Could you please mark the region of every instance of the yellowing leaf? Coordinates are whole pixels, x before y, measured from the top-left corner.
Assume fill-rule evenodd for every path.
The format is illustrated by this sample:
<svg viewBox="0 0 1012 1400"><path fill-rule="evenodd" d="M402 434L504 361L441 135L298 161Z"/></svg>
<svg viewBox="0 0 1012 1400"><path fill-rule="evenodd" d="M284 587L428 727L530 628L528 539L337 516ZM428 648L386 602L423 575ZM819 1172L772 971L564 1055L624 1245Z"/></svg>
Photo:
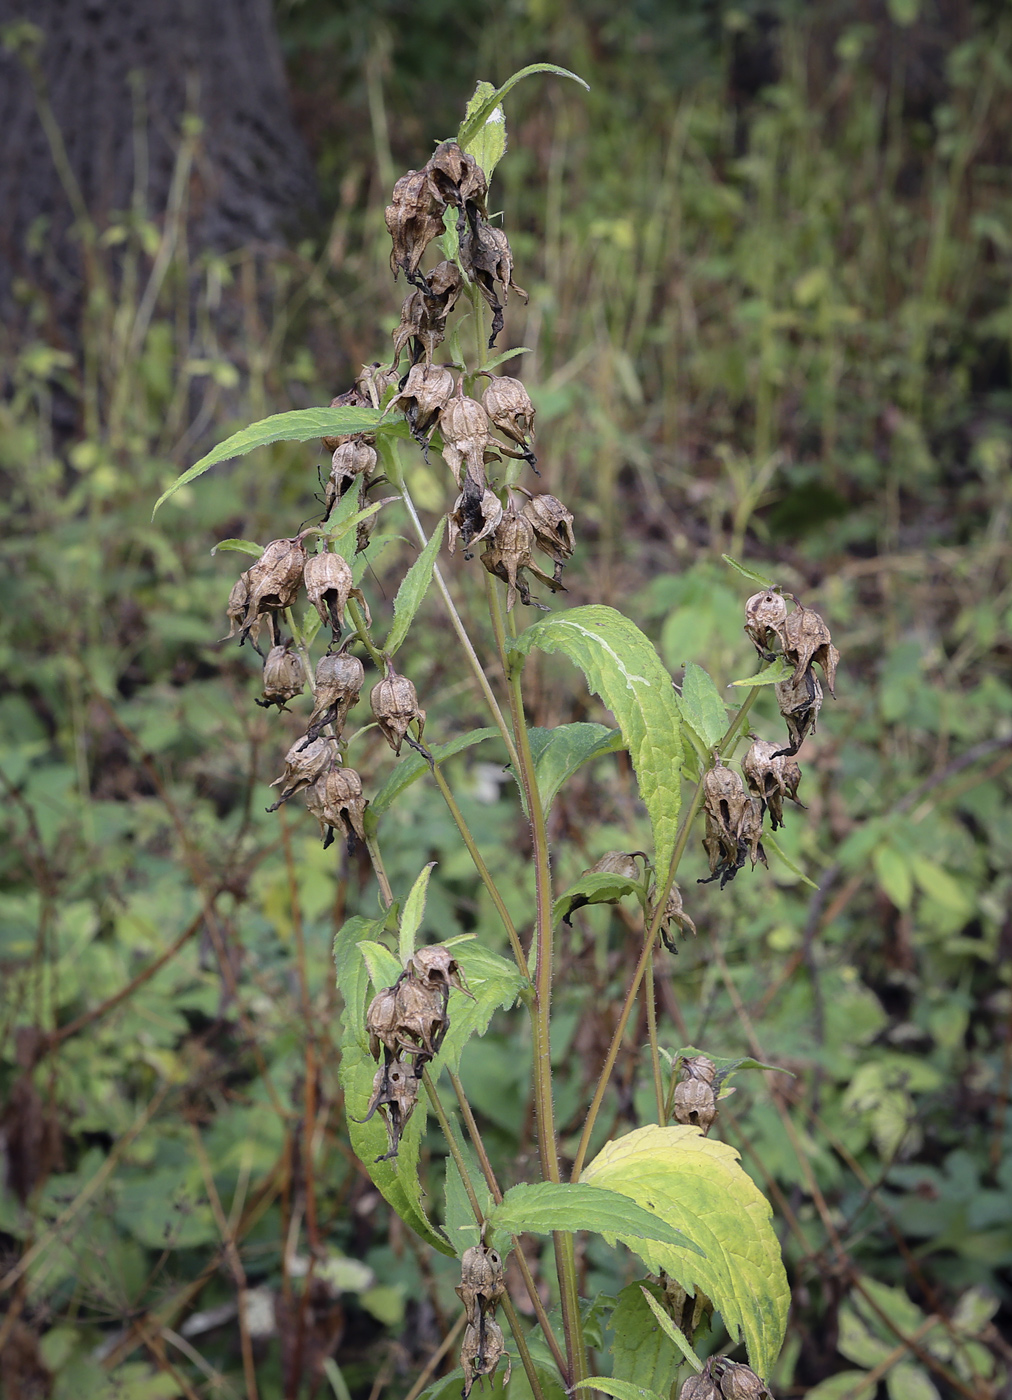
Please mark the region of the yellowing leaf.
<svg viewBox="0 0 1012 1400"><path fill-rule="evenodd" d="M663 1269L690 1293L700 1289L715 1302L732 1337L742 1331L752 1367L762 1376L769 1376L782 1344L790 1298L778 1242L771 1224L771 1207L740 1166L737 1153L728 1145L703 1138L698 1128L687 1126L661 1127L652 1124L608 1144L584 1172L580 1180L624 1193L686 1234L703 1252L704 1258L644 1240L623 1239L655 1272Z"/></svg>

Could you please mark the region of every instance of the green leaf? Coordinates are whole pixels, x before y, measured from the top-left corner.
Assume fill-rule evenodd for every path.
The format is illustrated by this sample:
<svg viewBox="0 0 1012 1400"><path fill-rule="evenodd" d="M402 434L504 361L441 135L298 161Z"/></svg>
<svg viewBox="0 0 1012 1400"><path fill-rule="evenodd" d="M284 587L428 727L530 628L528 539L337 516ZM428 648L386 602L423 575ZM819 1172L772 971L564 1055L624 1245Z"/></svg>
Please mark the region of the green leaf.
<svg viewBox="0 0 1012 1400"><path fill-rule="evenodd" d="M486 370L490 370L511 359L520 356L524 354L533 353L529 347L519 347L505 350L497 354L486 361L482 368Z"/></svg>
<svg viewBox="0 0 1012 1400"><path fill-rule="evenodd" d="M219 550L241 552L259 558L263 552L263 547L255 542L243 539L230 538L219 541L209 552L214 556Z"/></svg>
<svg viewBox="0 0 1012 1400"><path fill-rule="evenodd" d="M481 1232L478 1226L459 1171L453 1158L447 1157L444 1196L444 1228L459 1257L468 1248L477 1243ZM484 1216L493 1208L493 1201L473 1149L455 1132L457 1146L463 1155L471 1183Z"/></svg>
<svg viewBox="0 0 1012 1400"><path fill-rule="evenodd" d="M813 890L819 890L818 884L805 874L801 868L786 854L777 838L773 836L771 832L765 831L762 838L764 847L768 847L789 870L800 878L803 883Z"/></svg>
<svg viewBox="0 0 1012 1400"><path fill-rule="evenodd" d="M737 1152L726 1144L703 1138L698 1128L687 1126L661 1127L652 1124L609 1143L584 1171L582 1181L621 1192L651 1210L672 1226L680 1226L703 1251L702 1257L630 1237L624 1239L654 1273L664 1268L690 1294L702 1290L719 1310L731 1337L743 1332L751 1366L763 1377L769 1377L783 1340L790 1297L769 1205L739 1164Z"/></svg>
<svg viewBox="0 0 1012 1400"><path fill-rule="evenodd" d="M585 875L556 899L553 905L553 927L569 915L574 909L587 905L614 902L630 894L637 894L642 898L644 891L640 883L620 874L592 872Z"/></svg>
<svg viewBox="0 0 1012 1400"><path fill-rule="evenodd" d="M535 773L543 809L546 815L563 783L585 763L604 754L618 751L625 747L621 732L598 724L581 722L565 725L549 730L533 728L528 732L535 764Z"/></svg>
<svg viewBox="0 0 1012 1400"><path fill-rule="evenodd" d="M806 1392L806 1400L871 1400L878 1388L875 1382L867 1383L867 1373L863 1371L842 1371L817 1384Z"/></svg>
<svg viewBox="0 0 1012 1400"><path fill-rule="evenodd" d="M490 182L495 167L506 151L507 145L505 115L501 106L496 104L464 148L476 161ZM479 81L465 111L464 124L496 95L493 85L485 81Z"/></svg>
<svg viewBox="0 0 1012 1400"><path fill-rule="evenodd" d="M673 1247L701 1253L688 1237L654 1211L643 1208L630 1199L628 1193L581 1183L522 1183L510 1188L488 1217L490 1226L507 1234L591 1231L611 1237L619 1236L657 1242L667 1250Z"/></svg>
<svg viewBox="0 0 1012 1400"><path fill-rule="evenodd" d="M654 1390L638 1385L631 1381L610 1377L595 1376L575 1382L574 1389L591 1388L602 1391L616 1400L665 1400L665 1396Z"/></svg>
<svg viewBox="0 0 1012 1400"><path fill-rule="evenodd" d="M645 1301L667 1337L695 1370L697 1374L702 1372L703 1366L685 1335L661 1306L652 1292L646 1287L641 1285L640 1290L644 1297Z"/></svg>
<svg viewBox="0 0 1012 1400"><path fill-rule="evenodd" d="M159 497L152 512L152 519L162 504L182 487L203 474L213 465L248 453L259 447L281 440L305 441L313 439L350 433L374 433L385 428L380 422L382 415L377 409L354 407L319 407L276 414L250 425L226 439L187 470Z"/></svg>
<svg viewBox="0 0 1012 1400"><path fill-rule="evenodd" d="M784 1070L779 1066L761 1062L751 1057L725 1058L713 1056L693 1046L685 1046L674 1052L669 1052L660 1047L660 1052L672 1069L676 1068L680 1060L706 1055L716 1067L715 1083L720 1086L734 1074L742 1070L754 1069L787 1073L794 1077L792 1072Z"/></svg>
<svg viewBox="0 0 1012 1400"><path fill-rule="evenodd" d="M622 1289L611 1317L611 1326L614 1332L612 1370L615 1379L639 1384L667 1396L678 1372L681 1358L673 1343L658 1325L644 1298L644 1289L636 1282Z"/></svg>
<svg viewBox="0 0 1012 1400"><path fill-rule="evenodd" d="M906 853L887 843L877 847L873 854L872 862L879 885L896 907L901 910L909 908L913 894L913 877L910 863Z"/></svg>
<svg viewBox="0 0 1012 1400"><path fill-rule="evenodd" d="M690 661L685 664L685 673L679 698L679 706L683 718L701 738L706 749L712 749L723 737L728 727L728 716L726 707L710 675L701 667Z"/></svg>
<svg viewBox="0 0 1012 1400"><path fill-rule="evenodd" d="M778 683L788 679L794 674L795 666L781 656L776 658L771 664L755 675L730 682L734 687L750 687L768 685Z"/></svg>
<svg viewBox="0 0 1012 1400"><path fill-rule="evenodd" d="M449 1008L450 1025L439 1054L431 1064L434 1079L443 1065L455 1072L459 1072L461 1056L471 1036L484 1034L495 1010L512 1008L525 982L515 964L473 940L454 947L454 955L461 967L472 995L470 999L457 990L451 990Z"/></svg>
<svg viewBox="0 0 1012 1400"><path fill-rule="evenodd" d="M590 605L554 614L527 628L515 641L513 651L524 657L534 646L545 652L562 651L583 671L590 689L599 695L616 717L637 776L640 793L650 819L655 845L655 869L666 874L673 850L679 810L682 755L679 708L671 680L649 639L628 619L608 606Z"/></svg>
<svg viewBox="0 0 1012 1400"><path fill-rule="evenodd" d="M515 72L500 88L492 90L489 84L483 85L491 90L472 111L472 104L468 105L467 112L457 134L458 144L466 151L487 120L511 89L525 77L538 73L550 73L572 79L589 91L589 86L584 80L568 70L549 63L535 63Z"/></svg>
<svg viewBox="0 0 1012 1400"><path fill-rule="evenodd" d="M746 578L766 589L773 589L777 586L768 578L749 566L743 564L726 554L722 554L723 561L736 570Z"/></svg>
<svg viewBox="0 0 1012 1400"><path fill-rule="evenodd" d="M390 632L382 649L386 654L392 657L403 642L430 585L438 553L442 542L446 520L442 517L422 552L407 571L394 600L394 619Z"/></svg>
<svg viewBox="0 0 1012 1400"><path fill-rule="evenodd" d="M424 912L428 885L432 870L437 862L430 862L423 869L417 878L405 902L400 925L398 951L401 964L405 968L414 951L416 938Z"/></svg>
<svg viewBox="0 0 1012 1400"><path fill-rule="evenodd" d="M365 1017L369 996L369 973L359 949L360 942L371 939L382 931L385 919L370 920L360 916L354 916L343 924L335 937L333 950L336 972L336 984L344 1003L342 1022L342 1037L350 1032L355 1035L362 1050L368 1051L368 1036L365 1029Z"/></svg>
<svg viewBox="0 0 1012 1400"><path fill-rule="evenodd" d="M404 969L403 965L385 945L363 938L358 945L360 953L364 960L374 987L377 991L390 986L397 981Z"/></svg>
<svg viewBox="0 0 1012 1400"><path fill-rule="evenodd" d="M332 516L331 520L323 529L327 537L336 543L347 536L363 522L376 514L385 502L379 501L348 515L344 518ZM353 493L346 493L344 501L350 494L353 502L357 499Z"/></svg>
<svg viewBox="0 0 1012 1400"><path fill-rule="evenodd" d="M422 755L413 752L400 761L377 794L371 801L366 811L367 825L388 810L398 796L420 777L429 770L429 764ZM501 737L498 728L488 727L472 731L440 745L434 745L429 748L435 762L443 762L468 748L493 737Z"/></svg>
<svg viewBox="0 0 1012 1400"><path fill-rule="evenodd" d="M405 540L404 536L397 534L382 534L372 538L364 550L357 553L349 560L355 586L359 586L368 570L378 558L387 545L396 540Z"/></svg>

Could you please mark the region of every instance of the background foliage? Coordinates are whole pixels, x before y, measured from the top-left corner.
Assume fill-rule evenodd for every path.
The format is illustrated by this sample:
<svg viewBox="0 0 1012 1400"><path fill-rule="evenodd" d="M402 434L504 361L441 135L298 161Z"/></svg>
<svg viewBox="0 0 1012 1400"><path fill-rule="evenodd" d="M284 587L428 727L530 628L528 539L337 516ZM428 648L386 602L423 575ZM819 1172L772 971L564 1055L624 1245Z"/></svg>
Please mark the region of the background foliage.
<svg viewBox="0 0 1012 1400"><path fill-rule="evenodd" d="M263 812L282 754L260 711L251 658L217 646L236 559L208 552L221 537L270 538L276 523L315 515L312 446L276 445L180 491L150 525L153 498L215 439L275 409L324 402L383 348L396 314L381 213L390 180L453 130L472 83L543 57L586 75L590 98L562 83L517 92L500 187L529 308L510 307L507 337L532 349L522 372L536 402L544 483L578 513L570 602L617 602L655 638L669 667L703 661L722 684L750 669L738 578L718 562L723 549L775 574L828 619L845 662L804 767L808 817L790 817L771 869L715 891L696 850L683 887L700 937L684 941L657 981L668 1042L779 1064L794 1075L742 1076L720 1128L774 1204L795 1302L775 1389L793 1394L990 1395L1005 1384L1012 1291L1012 987L1012 676L1009 526L1012 510L1012 198L1005 138L1012 106L1012 34L1001 12L892 1L884 9L682 6L519 0L498 9L431 0L339 7L310 0L281 9L293 85L333 219L314 244L213 256L185 247L177 210L126 213L100 240L123 255L118 275L89 283L80 355L49 335L41 293L30 334L5 346L0 425L4 564L0 755L5 841L0 859L1 1073L6 1174L0 1210L5 1395L156 1397L259 1392L406 1396L458 1317L452 1264L424 1250L389 1215L349 1151L337 1075L340 1013L329 948L347 916L378 912L366 863L321 849L308 815ZM577 1107L602 1058L635 946L620 907L574 913L555 1016L558 1116L571 1151ZM435 937L471 930L497 948L496 918L424 780L380 820L394 890L435 859L424 930ZM605 755L561 790L552 814L561 889L607 849L644 846L647 821L624 756ZM470 1047L461 1074L508 1182L531 1151L525 1041L505 1018ZM531 898L519 816L493 740L454 759L469 821L520 923ZM440 743L473 726L477 711L433 599L400 653ZM535 725L608 718L561 664L542 657L531 694ZM633 1033L605 1126L635 1126L650 1090ZM374 543L365 587L380 614L411 551L397 535ZM596 1244L583 1253L586 1293L619 1294L634 1266ZM389 753L370 732L355 762L374 792L391 773ZM410 485L431 522L444 507L438 477L418 457Z"/></svg>

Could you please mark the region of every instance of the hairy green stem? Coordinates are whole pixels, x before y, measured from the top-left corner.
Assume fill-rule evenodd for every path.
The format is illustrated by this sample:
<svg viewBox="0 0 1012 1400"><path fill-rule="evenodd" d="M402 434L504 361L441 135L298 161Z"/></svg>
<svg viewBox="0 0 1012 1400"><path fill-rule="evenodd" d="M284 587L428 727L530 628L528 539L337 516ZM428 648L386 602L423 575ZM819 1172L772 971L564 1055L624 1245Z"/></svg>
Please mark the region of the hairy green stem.
<svg viewBox="0 0 1012 1400"><path fill-rule="evenodd" d="M652 1071L659 1125L666 1125L665 1104L665 1093L660 1060L655 999L653 956L651 951L651 955L647 962L644 985L644 996L646 1009L648 1036L651 1058Z"/></svg>
<svg viewBox="0 0 1012 1400"><path fill-rule="evenodd" d="M680 825L666 878L662 886L658 887L654 911L641 954L626 996L584 1125L571 1176L573 1182L578 1181L586 1159L591 1137L621 1046L640 985L645 975L663 920L664 912L680 861L683 856L692 824L702 805L703 800L705 769L702 769L688 809ZM763 687L752 686L748 696L734 716L716 748L722 753L731 745L727 753L730 758L739 729Z"/></svg>

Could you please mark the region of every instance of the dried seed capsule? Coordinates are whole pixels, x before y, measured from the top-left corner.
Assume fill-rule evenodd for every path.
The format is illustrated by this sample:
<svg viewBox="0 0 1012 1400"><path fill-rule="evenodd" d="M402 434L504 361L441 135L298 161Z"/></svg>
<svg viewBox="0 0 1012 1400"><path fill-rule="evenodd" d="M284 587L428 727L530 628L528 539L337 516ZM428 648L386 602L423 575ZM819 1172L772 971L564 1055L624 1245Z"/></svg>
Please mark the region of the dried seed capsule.
<svg viewBox="0 0 1012 1400"><path fill-rule="evenodd" d="M492 535L503 516L503 507L496 493L487 487L480 494L473 490L465 490L458 496L448 517L448 552L454 554L458 537L462 538L465 559L473 558L470 547L482 539Z"/></svg>
<svg viewBox="0 0 1012 1400"><path fill-rule="evenodd" d="M397 1015L396 996L396 987L380 989L369 1005L366 1016L366 1028L369 1036L370 1052L375 1059L379 1059L382 1048L386 1051L388 1060L395 1058L398 1048L398 1042L396 1034Z"/></svg>
<svg viewBox="0 0 1012 1400"><path fill-rule="evenodd" d="M442 215L443 203L435 196L426 171L411 170L396 181L392 192L391 203L385 208L385 221L392 240L390 266L395 279L402 269L409 282L415 282L422 257L429 242L443 232Z"/></svg>
<svg viewBox="0 0 1012 1400"><path fill-rule="evenodd" d="M281 787L281 793L277 802L266 810L275 811L297 793L315 784L337 759L337 751L334 741L328 738L319 738L306 744L304 736L291 746L285 758L285 772L272 783L271 787Z"/></svg>
<svg viewBox="0 0 1012 1400"><path fill-rule="evenodd" d="M830 694L834 694L835 676L840 654L832 643L829 629L819 614L799 604L787 617L783 630L783 643L785 656L797 664L793 680L797 680L816 663L823 669Z"/></svg>
<svg viewBox="0 0 1012 1400"><path fill-rule="evenodd" d="M745 629L763 659L772 660L773 654L771 649L773 640L778 638L784 646L783 626L787 615L786 602L779 592L772 590L765 590L750 597L745 604Z"/></svg>
<svg viewBox="0 0 1012 1400"><path fill-rule="evenodd" d="M644 852L632 852L610 851L601 856L584 874L599 873L620 875L632 880L639 882L641 874L636 858Z"/></svg>
<svg viewBox="0 0 1012 1400"><path fill-rule="evenodd" d="M449 949L443 945L437 944L418 949L412 956L407 965L408 972L425 987L442 989L447 995L451 986L470 996L470 992L459 964Z"/></svg>
<svg viewBox="0 0 1012 1400"><path fill-rule="evenodd" d="M292 644L290 641L270 649L263 668L263 698L256 702L264 708L275 705L281 708L289 700L302 692L305 684L305 670L300 656L290 650Z"/></svg>
<svg viewBox="0 0 1012 1400"><path fill-rule="evenodd" d="M745 756L742 766L750 792L764 804L771 814L771 826L774 831L783 825L782 803L785 796L803 807L797 798L797 788L801 778L799 765L786 758L775 743L756 738Z"/></svg>
<svg viewBox="0 0 1012 1400"><path fill-rule="evenodd" d="M699 882L706 883L720 877L721 889L732 879L743 864L750 848L740 837L742 819L751 821L751 814L747 814L748 799L741 779L737 773L719 762L704 775L704 810L705 814L704 845L709 861L711 873L709 879Z"/></svg>
<svg viewBox="0 0 1012 1400"><path fill-rule="evenodd" d="M357 407L372 406L369 397L360 391L357 382L354 387L338 395L331 400L330 407ZM333 436L323 437L322 442L323 447L328 451L333 452L342 444L352 440L357 434L339 434Z"/></svg>
<svg viewBox="0 0 1012 1400"><path fill-rule="evenodd" d="M247 573L248 599L243 629L243 637L250 632L253 622L265 613L281 611L295 602L302 579L306 558L305 544L297 537L292 539L278 539L270 542Z"/></svg>
<svg viewBox="0 0 1012 1400"><path fill-rule="evenodd" d="M338 636L344 625L344 614L349 598L355 598L364 609L367 621L371 621L367 604L361 591L354 586L352 573L348 564L339 554L326 552L309 557L305 566L305 583L310 603L315 607L323 623L331 626L334 636Z"/></svg>
<svg viewBox="0 0 1012 1400"><path fill-rule="evenodd" d="M393 333L395 365L409 340L415 340L414 362L424 355L425 363L430 363L435 350L445 337L446 320L458 299L463 286L461 275L455 263L444 260L428 276L426 289L417 288L406 297L402 305L400 323Z"/></svg>
<svg viewBox="0 0 1012 1400"><path fill-rule="evenodd" d="M810 669L774 686L781 715L786 719L790 741L789 747L777 751L777 756L793 757L799 750L806 736L815 731L817 718L823 702L822 686Z"/></svg>
<svg viewBox="0 0 1012 1400"><path fill-rule="evenodd" d="M385 1122L388 1140L388 1152L374 1160L378 1161L389 1160L396 1157L403 1132L417 1102L419 1081L409 1069L396 1060L381 1065L374 1076L373 1089L365 1118L359 1121L367 1122L378 1109Z"/></svg>
<svg viewBox="0 0 1012 1400"><path fill-rule="evenodd" d="M314 690L314 708L307 730L309 740L315 739L326 725L332 724L340 735L351 707L357 703L364 680L364 669L360 660L346 652L347 641L338 653L328 653L321 657L316 668Z"/></svg>
<svg viewBox="0 0 1012 1400"><path fill-rule="evenodd" d="M523 449L525 455L529 454L530 440L534 434L535 409L521 380L506 376L490 376L490 381L483 394L482 402L490 420L504 435Z"/></svg>
<svg viewBox="0 0 1012 1400"><path fill-rule="evenodd" d="M377 361L367 365L363 365L362 370L355 382L355 389L363 403L379 408L390 389L396 387L400 376L396 370L382 365Z"/></svg>
<svg viewBox="0 0 1012 1400"><path fill-rule="evenodd" d="M708 1056L701 1054L693 1056L686 1057L681 1060L681 1070L684 1078L698 1080L712 1086L716 1075L716 1065Z"/></svg>
<svg viewBox="0 0 1012 1400"><path fill-rule="evenodd" d="M367 476L375 469L378 460L375 448L359 436L350 439L338 446L333 452L330 475L325 490L325 519L329 518L335 504L356 481Z"/></svg>
<svg viewBox="0 0 1012 1400"><path fill-rule="evenodd" d="M767 866L768 862L761 844L763 805L760 799L751 797L746 799L738 827L739 855L743 862L743 849L749 857L753 871L758 861Z"/></svg>
<svg viewBox="0 0 1012 1400"><path fill-rule="evenodd" d="M471 281L477 284L481 293L493 312L492 327L488 345L491 349L503 325L503 309L508 301L508 295L511 290L516 292L525 303L528 299L527 293L512 281L513 260L509 242L502 230L480 220L474 227L468 227L460 237L459 253L461 264ZM496 289L497 282L502 290L501 301Z"/></svg>
<svg viewBox="0 0 1012 1400"><path fill-rule="evenodd" d="M420 363L412 366L399 393L390 403L389 409L399 411L405 415L411 432L416 441L425 444L429 433L435 426L441 411L449 401L456 387L452 372L443 366Z"/></svg>
<svg viewBox="0 0 1012 1400"><path fill-rule="evenodd" d="M531 550L535 538L533 526L515 507L511 499L510 505L481 557L485 569L507 583L507 611L511 611L518 596L525 605L543 606L532 600L527 584L521 575L521 570L526 570L555 591L567 591L561 583L541 570L532 557Z"/></svg>
<svg viewBox="0 0 1012 1400"><path fill-rule="evenodd" d="M249 593L249 572L243 572L236 581L230 592L227 607L227 615L230 625L230 630L226 638L221 640L228 640L235 636L237 628L242 629L244 625L248 611Z"/></svg>
<svg viewBox="0 0 1012 1400"><path fill-rule="evenodd" d="M701 1079L688 1078L681 1081L676 1087L674 1097L674 1115L679 1124L700 1126L705 1136L717 1115L716 1102L712 1086Z"/></svg>
<svg viewBox="0 0 1012 1400"><path fill-rule="evenodd" d="M482 405L458 392L440 412L439 428L444 441L443 457L453 472L458 484L463 486L461 466L465 463L468 475L482 491L485 486L484 453L490 439L490 426L488 417Z"/></svg>
<svg viewBox="0 0 1012 1400"><path fill-rule="evenodd" d="M563 565L571 558L575 548L572 513L555 497L546 493L535 495L524 491L525 500L522 507L523 513L533 527L538 548L551 557L555 564L555 579L559 579Z"/></svg>
<svg viewBox="0 0 1012 1400"><path fill-rule="evenodd" d="M694 921L684 912L682 894L677 884L672 884L665 907L660 926L661 938L667 948L674 953L678 951L670 931L672 922L677 924L680 929L689 931L695 936L697 932ZM657 895L657 888L655 884L650 890L647 915L648 921L652 921L656 907Z"/></svg>
<svg viewBox="0 0 1012 1400"><path fill-rule="evenodd" d="M490 1317L480 1313L477 1323L465 1326L460 1356L460 1363L464 1373L465 1382L462 1392L463 1400L467 1400L475 1380L493 1374L505 1351L503 1334L497 1323ZM503 1382L504 1387L509 1381L509 1368Z"/></svg>
<svg viewBox="0 0 1012 1400"><path fill-rule="evenodd" d="M461 1259L461 1284L454 1290L464 1305L468 1323L476 1326L482 1315L492 1315L499 1302L505 1295L504 1269L498 1252L482 1243L465 1251Z"/></svg>
<svg viewBox="0 0 1012 1400"><path fill-rule="evenodd" d="M757 1374L746 1365L733 1362L723 1356L712 1360L712 1373L716 1379L723 1400L772 1400L769 1390Z"/></svg>
<svg viewBox="0 0 1012 1400"><path fill-rule="evenodd" d="M720 1390L709 1374L708 1364L701 1375L690 1375L682 1385L679 1395L679 1400L720 1400Z"/></svg>
<svg viewBox="0 0 1012 1400"><path fill-rule="evenodd" d="M397 982L396 990L396 1015L395 1034L398 1047L409 1054L430 1059L437 1054L449 1025L446 1007L448 988L426 986L408 975Z"/></svg>
<svg viewBox="0 0 1012 1400"><path fill-rule="evenodd" d="M361 779L357 772L349 768L333 767L319 778L314 785L306 789L304 800L308 809L318 819L325 849L332 843L334 830L340 831L346 840L352 843L354 837L365 842L364 815L368 800L364 799Z"/></svg>
<svg viewBox="0 0 1012 1400"><path fill-rule="evenodd" d="M462 227L467 206L471 206L472 217L479 213L486 217L485 201L487 190L487 180L484 172L471 155L466 152L454 141L445 141L438 146L424 168L434 203L458 208L462 213L458 223L458 233Z"/></svg>
<svg viewBox="0 0 1012 1400"><path fill-rule="evenodd" d="M412 721L417 721L419 740L423 731L426 715L418 705L415 688L409 679L395 672L391 662L386 660L386 676L372 689L370 701L374 716L385 739L399 756L403 740L408 736L408 728Z"/></svg>

